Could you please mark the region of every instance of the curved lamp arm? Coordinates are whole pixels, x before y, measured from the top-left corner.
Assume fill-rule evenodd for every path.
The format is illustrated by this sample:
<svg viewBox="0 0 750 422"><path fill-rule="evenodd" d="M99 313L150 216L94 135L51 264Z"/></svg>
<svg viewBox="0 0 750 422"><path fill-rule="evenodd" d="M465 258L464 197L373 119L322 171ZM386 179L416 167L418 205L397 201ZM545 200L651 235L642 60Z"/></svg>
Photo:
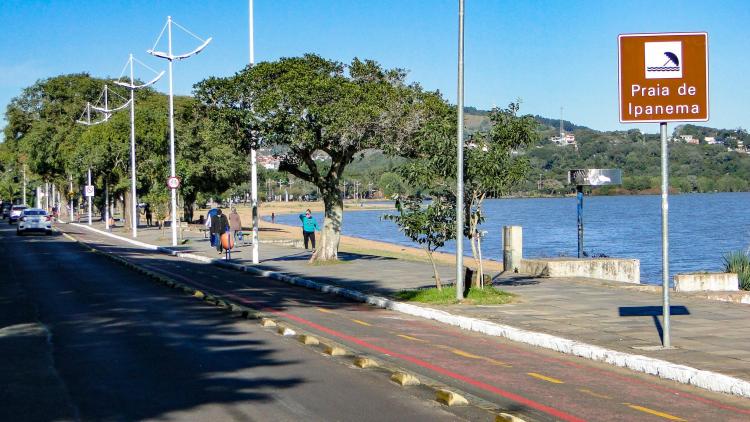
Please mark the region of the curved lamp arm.
<svg viewBox="0 0 750 422"><path fill-rule="evenodd" d="M122 105L113 109L106 109L102 107L91 106L91 109L108 114L121 110L129 106L130 104L130 100L128 100Z"/></svg>
<svg viewBox="0 0 750 422"><path fill-rule="evenodd" d="M144 84L140 85L132 85L128 83L117 80L113 80L113 83L119 86L126 87L124 88L131 89L139 89L144 88L150 86L154 84L164 75L165 71L161 71L155 78L148 82Z"/></svg>
<svg viewBox="0 0 750 422"><path fill-rule="evenodd" d="M175 56L173 56L174 61L175 60L182 60L191 56L196 55L202 51L212 40L212 37L209 37L203 44L199 46L191 52Z"/></svg>

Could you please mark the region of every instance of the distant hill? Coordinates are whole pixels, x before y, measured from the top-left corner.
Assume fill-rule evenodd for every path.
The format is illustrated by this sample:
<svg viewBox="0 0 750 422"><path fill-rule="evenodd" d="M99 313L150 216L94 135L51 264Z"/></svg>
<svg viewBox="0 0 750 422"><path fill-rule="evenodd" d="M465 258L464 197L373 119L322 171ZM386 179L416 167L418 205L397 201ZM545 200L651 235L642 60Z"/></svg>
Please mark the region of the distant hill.
<svg viewBox="0 0 750 422"><path fill-rule="evenodd" d="M517 187L517 193L523 195L551 194L558 195L570 192L572 188L567 183L567 171L576 168L620 168L623 172L623 186L597 189L597 193L621 194L626 193L658 193L660 188L660 139L658 135L641 133L638 129L614 131L599 131L568 121L563 122L564 130L575 134L577 146L558 146L549 141L548 137L556 135L559 129L559 120L536 115L535 119L539 124L539 142L522 152L529 160L532 167L528 179ZM750 135L744 129L722 129L686 124L674 127L674 137L691 134L700 144L688 144L678 140L670 144L670 185L672 189L681 192L750 191L750 154L747 149L738 148L738 141L743 141L745 146L750 145ZM397 173L405 159L385 155L379 151L368 151L347 168L347 177L378 186L386 192L385 185L392 185L400 179ZM489 112L468 106L465 110L466 135L490 128ZM706 136L714 137L718 144L706 144Z"/></svg>
<svg viewBox="0 0 750 422"><path fill-rule="evenodd" d="M469 134L479 131L485 130L489 128L489 110L481 110L474 107L464 107L465 114L466 132ZM555 132L559 130L559 119L546 118L535 114L534 118L540 125L540 131L546 135L546 132L555 130ZM585 126L577 125L567 120L563 120L563 129L567 132L573 132L577 130L592 130Z"/></svg>

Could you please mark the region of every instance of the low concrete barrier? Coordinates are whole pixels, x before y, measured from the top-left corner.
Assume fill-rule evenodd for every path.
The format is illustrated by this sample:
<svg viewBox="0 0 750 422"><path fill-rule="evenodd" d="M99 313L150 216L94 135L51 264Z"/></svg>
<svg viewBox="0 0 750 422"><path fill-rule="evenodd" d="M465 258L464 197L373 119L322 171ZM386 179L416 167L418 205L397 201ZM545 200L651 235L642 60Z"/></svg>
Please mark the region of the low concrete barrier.
<svg viewBox="0 0 750 422"><path fill-rule="evenodd" d="M688 273L678 274L674 276L674 285L675 291L682 292L707 291L739 291L739 286L738 275L734 273L712 273L704 272L702 273Z"/></svg>
<svg viewBox="0 0 750 422"><path fill-rule="evenodd" d="M636 259L606 258L545 258L543 259L522 259L519 268L519 273L543 277L584 277L629 283L640 284L640 261Z"/></svg>

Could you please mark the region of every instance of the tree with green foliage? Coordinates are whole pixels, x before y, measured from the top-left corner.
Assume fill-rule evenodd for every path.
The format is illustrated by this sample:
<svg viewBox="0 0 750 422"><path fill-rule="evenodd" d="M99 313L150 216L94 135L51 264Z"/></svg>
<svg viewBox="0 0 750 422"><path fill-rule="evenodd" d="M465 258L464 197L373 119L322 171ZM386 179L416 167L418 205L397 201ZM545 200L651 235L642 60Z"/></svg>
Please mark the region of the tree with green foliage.
<svg viewBox="0 0 750 422"><path fill-rule="evenodd" d="M355 59L348 65L309 54L302 57L282 59L247 67L233 76L225 78L209 78L196 85L195 94L204 106L208 116L223 127L226 138L250 148L269 147L279 150L280 169L314 185L320 190L325 207L325 215L320 245L310 260L336 260L343 221L343 202L339 186L346 167L366 149L381 149L397 153L401 147L420 137L424 122L430 119L429 108L425 106L426 98L440 98L437 94L424 92L418 85L410 85L405 82L406 73L399 69L385 69L373 61ZM316 160L322 152L328 158L323 162Z"/></svg>
<svg viewBox="0 0 750 422"><path fill-rule="evenodd" d="M403 233L414 242L421 245L425 250L433 269L436 287L439 291L443 288L433 255L436 250L444 245L446 241L455 238L455 209L454 202L445 197L437 197L429 204L424 207L422 198L417 196L405 196L395 195L395 206L398 214L384 214L383 219L395 222Z"/></svg>
<svg viewBox="0 0 750 422"><path fill-rule="evenodd" d="M505 109L494 108L489 114L491 123L489 131L473 133L466 143L464 162L464 214L466 223L463 235L470 239L472 251L479 273L478 280L483 280L483 271L479 251L481 247L479 225L484 221L483 202L490 195L496 196L508 193L512 187L524 180L530 167L526 156L519 153L532 143L537 140L536 123L532 116L517 116L519 108L517 103L512 103ZM456 195L455 179L457 166L455 158L456 143L455 134L455 111L445 108L442 121L436 123L432 131L433 136L411 151L413 159L402 168L402 174L409 184L417 186L427 186L430 194L436 198Z"/></svg>

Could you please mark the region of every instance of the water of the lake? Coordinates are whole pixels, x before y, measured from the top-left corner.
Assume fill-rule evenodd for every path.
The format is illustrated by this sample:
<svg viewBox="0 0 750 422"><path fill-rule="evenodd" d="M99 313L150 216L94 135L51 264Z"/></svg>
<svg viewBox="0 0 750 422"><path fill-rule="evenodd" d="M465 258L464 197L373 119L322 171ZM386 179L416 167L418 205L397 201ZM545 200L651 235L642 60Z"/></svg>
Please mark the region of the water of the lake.
<svg viewBox="0 0 750 422"><path fill-rule="evenodd" d="M718 193L710 194L670 195L670 274L697 271L720 271L723 266L722 257L726 252L747 249L750 245L750 219L745 218L750 205L750 193ZM642 283L657 284L661 282L661 250L660 195L624 196L586 197L584 202L585 250L590 254L603 254L607 256L640 259ZM525 257L576 256L577 250L576 198L563 198L486 200L485 207L487 218L481 229L488 232L482 244L483 255L488 259L502 260L502 227L506 225L519 225L523 227L523 252ZM399 230L393 222L379 220L386 211L345 212L343 233L350 236L414 246ZM277 216L277 222L292 225L300 225L297 215ZM442 251L455 253L455 243L445 245ZM317 221L322 224L322 214L316 214ZM467 241L464 250L471 252Z"/></svg>

